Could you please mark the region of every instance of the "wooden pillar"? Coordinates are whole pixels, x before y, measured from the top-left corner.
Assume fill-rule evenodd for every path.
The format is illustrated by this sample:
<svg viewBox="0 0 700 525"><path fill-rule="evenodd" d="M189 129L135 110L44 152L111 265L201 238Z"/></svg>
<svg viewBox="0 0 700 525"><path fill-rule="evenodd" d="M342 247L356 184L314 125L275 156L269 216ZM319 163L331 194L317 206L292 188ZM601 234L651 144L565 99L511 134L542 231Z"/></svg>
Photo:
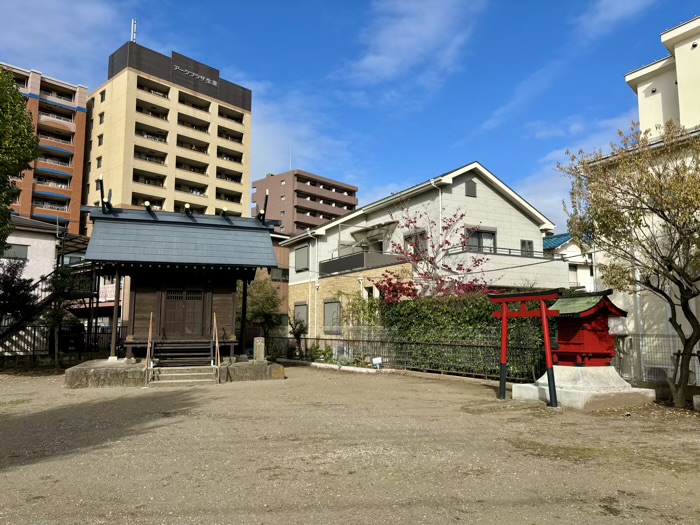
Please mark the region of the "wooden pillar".
<svg viewBox="0 0 700 525"><path fill-rule="evenodd" d="M506 398L506 386L507 364L508 334L508 304L504 301L502 304L502 315L501 338L501 349L500 372L500 379L498 399L505 400Z"/></svg>
<svg viewBox="0 0 700 525"><path fill-rule="evenodd" d="M547 308L544 300L539 300L545 350L548 383L550 398L550 407L558 407L556 392L555 380L553 368L553 363L549 330L548 320L546 312Z"/></svg>
<svg viewBox="0 0 700 525"><path fill-rule="evenodd" d="M242 301L241 324L241 335L240 342L242 353L246 354L246 329L247 301L248 283L247 277L243 279Z"/></svg>
<svg viewBox="0 0 700 525"><path fill-rule="evenodd" d="M236 329L236 321L237 299L237 287L238 279L236 274L233 285L232 302L233 300L232 319L231 325L232 329L232 339L236 340L235 339ZM235 353L235 342L232 342L229 347L229 355L232 363Z"/></svg>
<svg viewBox="0 0 700 525"><path fill-rule="evenodd" d="M110 358L116 358L116 351L118 331L119 311L120 305L121 283L121 276L118 265L116 268L116 276L114 306L112 321L111 346L110 347Z"/></svg>

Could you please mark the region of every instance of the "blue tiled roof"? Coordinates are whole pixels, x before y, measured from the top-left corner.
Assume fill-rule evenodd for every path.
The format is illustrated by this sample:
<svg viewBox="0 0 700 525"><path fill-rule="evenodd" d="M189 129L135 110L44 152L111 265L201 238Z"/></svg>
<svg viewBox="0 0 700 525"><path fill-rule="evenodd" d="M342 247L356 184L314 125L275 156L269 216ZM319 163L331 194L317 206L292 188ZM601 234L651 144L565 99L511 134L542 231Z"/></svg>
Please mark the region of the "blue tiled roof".
<svg viewBox="0 0 700 525"><path fill-rule="evenodd" d="M41 167L37 167L35 168L34 169L35 173L46 173L63 177L72 177L72 175L68 173L52 169L45 168Z"/></svg>
<svg viewBox="0 0 700 525"><path fill-rule="evenodd" d="M571 240L572 236L567 232L567 233L548 236L543 239L543 249L546 251L555 249L561 246Z"/></svg>

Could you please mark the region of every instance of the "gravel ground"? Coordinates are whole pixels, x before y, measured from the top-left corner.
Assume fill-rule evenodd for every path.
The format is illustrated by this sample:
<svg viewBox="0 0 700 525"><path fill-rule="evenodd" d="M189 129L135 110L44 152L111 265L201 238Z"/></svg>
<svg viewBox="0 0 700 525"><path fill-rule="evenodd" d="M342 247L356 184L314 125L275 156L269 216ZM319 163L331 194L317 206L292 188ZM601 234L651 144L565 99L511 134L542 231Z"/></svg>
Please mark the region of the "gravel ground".
<svg viewBox="0 0 700 525"><path fill-rule="evenodd" d="M434 523L593 524L597 523L700 524L698 497L700 442L700 416L655 405L626 415L624 410L586 414L511 401L497 402L494 384L470 380L409 375L364 375L289 367L286 380L175 388L65 390L62 375L0 374L0 524L397 524Z"/></svg>

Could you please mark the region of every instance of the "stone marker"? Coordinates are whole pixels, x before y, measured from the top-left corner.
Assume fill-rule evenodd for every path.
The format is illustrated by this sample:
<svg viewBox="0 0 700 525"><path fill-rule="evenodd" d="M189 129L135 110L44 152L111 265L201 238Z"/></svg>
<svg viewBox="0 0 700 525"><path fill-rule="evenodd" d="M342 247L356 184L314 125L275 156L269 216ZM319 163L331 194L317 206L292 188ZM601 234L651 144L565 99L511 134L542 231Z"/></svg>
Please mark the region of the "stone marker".
<svg viewBox="0 0 700 525"><path fill-rule="evenodd" d="M693 398L693 402L694 410L696 411L700 411L700 395L694 395Z"/></svg>
<svg viewBox="0 0 700 525"><path fill-rule="evenodd" d="M265 361L265 339L262 337L256 337L254 340L254 361L258 362Z"/></svg>

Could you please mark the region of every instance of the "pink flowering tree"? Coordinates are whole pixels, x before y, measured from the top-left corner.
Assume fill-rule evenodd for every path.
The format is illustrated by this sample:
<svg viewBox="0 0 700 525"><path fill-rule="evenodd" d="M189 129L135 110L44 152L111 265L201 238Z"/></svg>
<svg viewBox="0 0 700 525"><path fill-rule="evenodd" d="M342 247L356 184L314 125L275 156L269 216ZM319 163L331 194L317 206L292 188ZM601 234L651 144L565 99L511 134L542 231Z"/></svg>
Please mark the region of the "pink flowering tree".
<svg viewBox="0 0 700 525"><path fill-rule="evenodd" d="M405 203L400 209L390 215L397 223L397 228L402 234L402 242L392 241L391 246L391 253L395 254L399 261L410 264L412 269L411 279L390 271L385 272L380 279L373 282L380 292L385 302L390 303L403 299L411 299L424 296L462 296L477 293L483 293L487 290L488 284L483 275L482 268L487 259L479 254L473 254L469 249L469 235L476 229L465 226L465 213L459 210L452 214L439 218L427 208L420 210L412 210Z"/></svg>

